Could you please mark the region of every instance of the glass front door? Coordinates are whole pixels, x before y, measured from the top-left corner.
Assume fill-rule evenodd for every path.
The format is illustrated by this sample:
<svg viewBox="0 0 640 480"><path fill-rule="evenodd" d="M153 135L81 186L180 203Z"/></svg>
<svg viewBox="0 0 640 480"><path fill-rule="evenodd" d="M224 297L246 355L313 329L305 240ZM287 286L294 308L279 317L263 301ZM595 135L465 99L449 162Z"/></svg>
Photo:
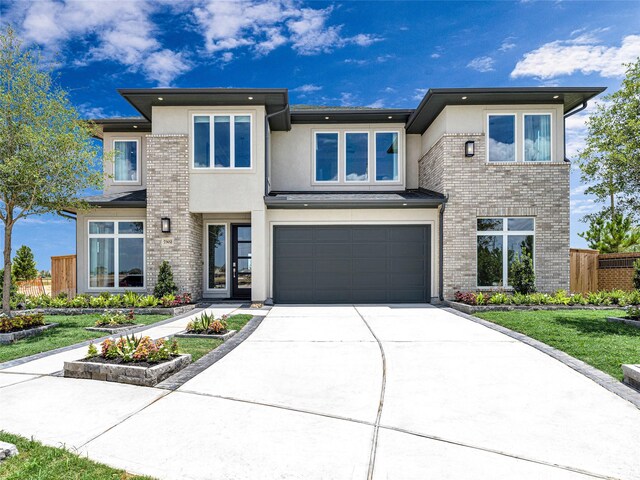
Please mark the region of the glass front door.
<svg viewBox="0 0 640 480"><path fill-rule="evenodd" d="M251 298L252 273L252 258L251 229L251 225L232 225L232 232L233 243L232 256L232 293L234 298Z"/></svg>

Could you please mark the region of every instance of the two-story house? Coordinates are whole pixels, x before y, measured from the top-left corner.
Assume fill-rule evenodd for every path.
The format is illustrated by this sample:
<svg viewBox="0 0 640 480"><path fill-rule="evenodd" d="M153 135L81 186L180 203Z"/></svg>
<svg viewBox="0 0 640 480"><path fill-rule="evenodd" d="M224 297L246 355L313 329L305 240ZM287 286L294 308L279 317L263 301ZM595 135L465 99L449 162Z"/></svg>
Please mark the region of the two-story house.
<svg viewBox="0 0 640 480"><path fill-rule="evenodd" d="M569 288L569 164L565 157L564 118L582 108L604 88L525 88L431 89L415 109L387 109L290 106L287 89L126 89L118 91L142 116L95 120L101 127L104 152L112 152L105 164L106 184L104 194L87 199L97 208L77 214L78 292L153 291L161 261L170 262L178 288L200 298L243 298L284 303L335 303L422 302L451 297L456 290L509 288L509 263L526 248L533 255L539 291Z"/></svg>

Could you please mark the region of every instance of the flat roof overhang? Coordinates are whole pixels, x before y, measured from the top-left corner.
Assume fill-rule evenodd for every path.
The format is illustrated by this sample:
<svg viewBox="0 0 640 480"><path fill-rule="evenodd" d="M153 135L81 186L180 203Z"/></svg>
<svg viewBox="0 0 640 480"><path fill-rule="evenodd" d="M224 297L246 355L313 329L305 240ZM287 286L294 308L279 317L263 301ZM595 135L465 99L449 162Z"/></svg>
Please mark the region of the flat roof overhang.
<svg viewBox="0 0 640 480"><path fill-rule="evenodd" d="M123 118L104 118L90 119L89 121L98 125L100 129L95 136L97 138L103 139L104 133L113 132L142 132L147 133L151 132L151 123L143 117L127 117Z"/></svg>
<svg viewBox="0 0 640 480"><path fill-rule="evenodd" d="M257 106L261 105L265 106L267 114L279 112L288 107L288 89L259 89L225 88L148 88L146 89L117 89L120 94L150 122L152 118L152 107L157 106ZM269 124L272 131L286 131L291 129L291 121L287 110L280 114L269 118Z"/></svg>
<svg viewBox="0 0 640 480"><path fill-rule="evenodd" d="M323 108L317 109L291 110L291 122L295 124L317 124L364 123L406 123L409 118L414 111L413 109L359 109L355 108L347 109L340 109Z"/></svg>
<svg viewBox="0 0 640 480"><path fill-rule="evenodd" d="M415 111L407 121L406 130L408 134L423 134L447 105L507 105L530 104L563 104L565 114L606 90L606 87L506 87L504 88L456 88L430 89L425 96Z"/></svg>
<svg viewBox="0 0 640 480"><path fill-rule="evenodd" d="M446 202L446 198L441 194L425 190L416 190L414 191L386 192L357 192L349 193L333 192L311 193L296 192L284 193L273 193L263 198L268 209L331 209L372 208L437 208Z"/></svg>

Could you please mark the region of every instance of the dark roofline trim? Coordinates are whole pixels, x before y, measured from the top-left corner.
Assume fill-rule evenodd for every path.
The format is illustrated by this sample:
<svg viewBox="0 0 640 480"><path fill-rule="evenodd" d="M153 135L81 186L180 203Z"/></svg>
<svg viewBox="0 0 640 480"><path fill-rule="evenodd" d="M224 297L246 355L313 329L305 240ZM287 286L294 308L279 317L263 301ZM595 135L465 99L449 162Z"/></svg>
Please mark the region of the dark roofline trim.
<svg viewBox="0 0 640 480"><path fill-rule="evenodd" d="M419 189L415 191L431 197L413 198L381 199L354 198L350 199L320 198L298 199L291 199L279 197L278 195L318 195L349 194L353 195L377 193L391 193L399 195L407 191L393 192L353 191L349 192L334 191L326 192L274 192L270 195L264 197L264 202L269 209L331 209L364 208L437 208L446 202L446 197L439 193L424 189Z"/></svg>
<svg viewBox="0 0 640 480"><path fill-rule="evenodd" d="M303 110L291 110L291 122L297 124L325 123L329 124L342 123L362 123L366 122L385 123L400 123L404 124L414 111L413 109L308 109ZM389 120L389 116L395 117ZM329 116L329 119L324 118Z"/></svg>

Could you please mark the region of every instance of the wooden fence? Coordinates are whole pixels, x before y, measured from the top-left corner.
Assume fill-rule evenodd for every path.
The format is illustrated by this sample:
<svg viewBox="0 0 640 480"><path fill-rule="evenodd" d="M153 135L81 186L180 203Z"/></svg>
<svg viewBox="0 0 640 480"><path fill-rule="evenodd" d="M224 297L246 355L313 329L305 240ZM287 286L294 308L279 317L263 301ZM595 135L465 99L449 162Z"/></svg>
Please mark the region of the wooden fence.
<svg viewBox="0 0 640 480"><path fill-rule="evenodd" d="M76 296L76 255L68 255L64 256L57 256L51 257L51 272L52 278L51 295L54 297L60 293L66 293L70 298Z"/></svg>
<svg viewBox="0 0 640 480"><path fill-rule="evenodd" d="M17 292L28 296L38 296L47 293L42 278L39 277L32 280L17 281Z"/></svg>
<svg viewBox="0 0 640 480"><path fill-rule="evenodd" d="M597 250L583 249L570 249L570 291L573 293L584 293L598 291L598 261L599 253Z"/></svg>

